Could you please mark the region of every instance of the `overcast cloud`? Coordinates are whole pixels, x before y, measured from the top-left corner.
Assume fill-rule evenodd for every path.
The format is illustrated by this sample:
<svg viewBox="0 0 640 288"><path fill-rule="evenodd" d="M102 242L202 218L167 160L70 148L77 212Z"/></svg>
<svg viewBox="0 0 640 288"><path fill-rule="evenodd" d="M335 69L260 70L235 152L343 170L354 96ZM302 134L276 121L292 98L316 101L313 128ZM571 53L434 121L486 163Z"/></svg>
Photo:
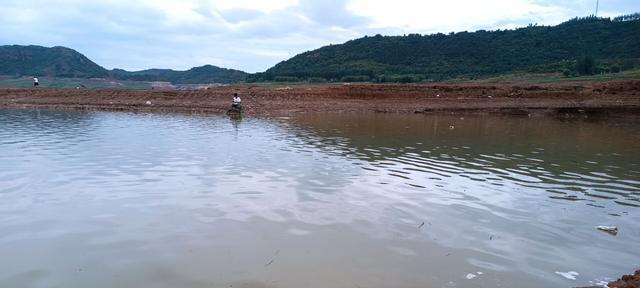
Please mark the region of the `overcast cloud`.
<svg viewBox="0 0 640 288"><path fill-rule="evenodd" d="M107 0L97 1L75 0L3 0L0 9L0 44L66 46L77 50L104 67L137 70L152 68L170 68L182 70L207 64L253 72L260 72L299 53L330 44L335 44L366 35L399 35L413 33L425 34L468 30L514 28L532 23L554 25L576 16L586 16L594 13L596 0L485 0L481 1L445 0L400 0L386 1L364 0L181 0ZM600 16L611 16L640 12L640 2L636 0L600 0Z"/></svg>

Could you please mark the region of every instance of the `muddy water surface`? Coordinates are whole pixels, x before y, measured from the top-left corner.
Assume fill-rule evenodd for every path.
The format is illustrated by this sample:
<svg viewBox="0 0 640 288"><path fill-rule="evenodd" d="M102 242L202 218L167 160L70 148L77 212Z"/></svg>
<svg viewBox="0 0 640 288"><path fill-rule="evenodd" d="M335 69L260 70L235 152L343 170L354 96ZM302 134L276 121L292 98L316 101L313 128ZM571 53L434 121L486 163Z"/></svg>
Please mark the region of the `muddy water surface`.
<svg viewBox="0 0 640 288"><path fill-rule="evenodd" d="M549 118L476 117L407 115L304 115L287 118L233 120L217 116L0 110L0 287L460 287L569 287L590 285L640 268L640 122L636 120L563 121ZM594 229L599 225L618 226L617 237Z"/></svg>

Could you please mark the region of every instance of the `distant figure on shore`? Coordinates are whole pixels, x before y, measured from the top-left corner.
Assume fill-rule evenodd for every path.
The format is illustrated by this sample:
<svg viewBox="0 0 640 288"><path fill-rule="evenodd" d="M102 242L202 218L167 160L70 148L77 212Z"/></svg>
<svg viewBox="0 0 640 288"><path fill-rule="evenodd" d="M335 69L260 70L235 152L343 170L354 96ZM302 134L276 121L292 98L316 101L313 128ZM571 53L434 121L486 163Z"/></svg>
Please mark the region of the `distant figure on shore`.
<svg viewBox="0 0 640 288"><path fill-rule="evenodd" d="M232 108L239 109L241 109L241 99L237 93L234 93Z"/></svg>
<svg viewBox="0 0 640 288"><path fill-rule="evenodd" d="M33 86L35 87L39 86L39 81L37 77L34 77L33 80Z"/></svg>

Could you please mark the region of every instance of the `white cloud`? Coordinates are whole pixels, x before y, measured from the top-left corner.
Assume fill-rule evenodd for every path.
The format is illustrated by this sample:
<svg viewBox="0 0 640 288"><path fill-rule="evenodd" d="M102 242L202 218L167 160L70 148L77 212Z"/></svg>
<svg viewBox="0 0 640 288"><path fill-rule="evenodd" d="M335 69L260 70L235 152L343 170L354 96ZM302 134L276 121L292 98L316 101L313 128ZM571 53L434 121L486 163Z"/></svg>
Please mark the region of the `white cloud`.
<svg viewBox="0 0 640 288"><path fill-rule="evenodd" d="M240 9L255 10L263 12L268 13L278 10L282 10L292 6L298 5L299 1L297 0L235 0L214 0L213 5L216 9L224 11L225 10Z"/></svg>
<svg viewBox="0 0 640 288"><path fill-rule="evenodd" d="M507 20L543 20L542 22L554 22L562 21L564 14L562 8L558 6L546 6L525 0L491 0L475 1L453 0L442 1L438 0L403 0L387 1L353 0L348 7L351 12L357 15L375 19L370 28L379 29L391 28L403 30L408 33L415 32L444 32L465 30L481 26L491 26L496 23Z"/></svg>
<svg viewBox="0 0 640 288"><path fill-rule="evenodd" d="M194 23L201 22L205 20L204 16L195 11L200 6L200 2L196 0L184 0L180 1L170 0L141 0L141 2L149 6L153 9L157 9L163 12L166 16L165 23L169 25L178 25L186 23Z"/></svg>

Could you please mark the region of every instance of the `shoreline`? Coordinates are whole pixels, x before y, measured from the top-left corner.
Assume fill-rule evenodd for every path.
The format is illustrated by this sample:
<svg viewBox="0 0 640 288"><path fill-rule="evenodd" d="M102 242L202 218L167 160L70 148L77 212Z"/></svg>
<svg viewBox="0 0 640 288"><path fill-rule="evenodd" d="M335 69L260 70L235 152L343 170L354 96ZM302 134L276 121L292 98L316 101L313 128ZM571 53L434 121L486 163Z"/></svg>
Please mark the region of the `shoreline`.
<svg viewBox="0 0 640 288"><path fill-rule="evenodd" d="M188 112L224 114L230 106L233 93L239 93L242 98L245 114L260 116L284 116L293 114L318 112L343 113L375 112L380 113L422 113L528 115L550 115L571 117L572 115L597 116L637 115L640 110L640 80L588 83L517 84L488 83L420 84L332 84L271 87L248 84L187 91L167 90L124 90L50 89L46 88L26 89L10 88L0 89L0 108L74 110L88 110L158 112Z"/></svg>

